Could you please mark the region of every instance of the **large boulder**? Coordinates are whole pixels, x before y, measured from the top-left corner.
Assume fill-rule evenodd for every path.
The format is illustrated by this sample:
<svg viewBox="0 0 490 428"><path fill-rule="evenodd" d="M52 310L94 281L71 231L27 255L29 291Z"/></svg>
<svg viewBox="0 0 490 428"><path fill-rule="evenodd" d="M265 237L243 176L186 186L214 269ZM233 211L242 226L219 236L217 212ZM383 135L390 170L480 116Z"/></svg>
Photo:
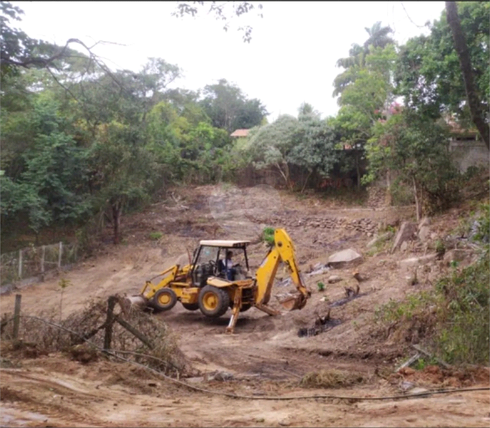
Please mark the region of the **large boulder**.
<svg viewBox="0 0 490 428"><path fill-rule="evenodd" d="M342 251L335 253L330 256L328 260L328 265L333 266L331 267L337 268L354 265L356 265L362 262L362 256L353 249L347 249Z"/></svg>
<svg viewBox="0 0 490 428"><path fill-rule="evenodd" d="M416 236L417 229L417 225L413 223L409 222L403 222L396 236L392 249L392 253L396 251L400 247L403 242L408 241L414 240Z"/></svg>

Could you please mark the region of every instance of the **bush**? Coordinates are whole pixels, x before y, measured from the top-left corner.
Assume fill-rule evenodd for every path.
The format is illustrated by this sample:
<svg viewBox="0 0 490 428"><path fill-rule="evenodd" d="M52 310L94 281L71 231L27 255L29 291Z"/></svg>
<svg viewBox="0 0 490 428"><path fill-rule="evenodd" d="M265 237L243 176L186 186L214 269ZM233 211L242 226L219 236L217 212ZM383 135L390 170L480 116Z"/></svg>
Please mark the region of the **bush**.
<svg viewBox="0 0 490 428"><path fill-rule="evenodd" d="M477 262L467 268L460 270L454 268L452 274L438 281L431 292L415 293L402 302L392 301L376 310L375 314L377 321L386 324L390 324L397 337L404 338L410 342L417 342L423 340L434 352L438 356L449 363L458 364L466 363L487 365L490 361L490 335L489 331L490 319L489 303L490 297L489 285L490 281L490 262L486 250Z"/></svg>
<svg viewBox="0 0 490 428"><path fill-rule="evenodd" d="M275 229L271 227L265 227L263 230L262 234L262 238L264 242L265 242L270 246L274 245L274 235Z"/></svg>
<svg viewBox="0 0 490 428"><path fill-rule="evenodd" d="M436 344L443 357L450 363L477 363L488 364L490 360L489 355L490 350L489 329L490 318L489 305L490 262L486 254L476 263L459 272L455 269L452 275L439 281L436 286L436 291L444 303L440 307L439 317L440 321L438 336L436 340Z"/></svg>

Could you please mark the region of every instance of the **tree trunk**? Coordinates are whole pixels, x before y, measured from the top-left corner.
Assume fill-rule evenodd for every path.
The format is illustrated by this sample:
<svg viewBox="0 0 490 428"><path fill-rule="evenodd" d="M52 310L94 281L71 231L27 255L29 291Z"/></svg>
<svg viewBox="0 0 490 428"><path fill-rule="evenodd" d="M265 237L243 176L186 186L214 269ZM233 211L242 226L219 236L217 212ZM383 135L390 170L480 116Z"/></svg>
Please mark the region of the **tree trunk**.
<svg viewBox="0 0 490 428"><path fill-rule="evenodd" d="M112 205L113 227L114 235L114 244L118 245L120 241L119 232L120 221L121 211L121 205L120 203L116 203Z"/></svg>
<svg viewBox="0 0 490 428"><path fill-rule="evenodd" d="M453 36L455 48L457 52L465 85L465 89L469 108L471 113L472 120L479 132L488 149L490 150L489 133L489 126L485 122L481 106L481 102L475 88L471 61L468 48L461 26L457 10L457 6L455 2L451 2L445 1L447 16L447 20Z"/></svg>
<svg viewBox="0 0 490 428"><path fill-rule="evenodd" d="M419 223L421 218L421 209L420 202L418 196L418 191L415 178L413 176L412 178L413 184L413 188L416 206L416 217L417 223Z"/></svg>
<svg viewBox="0 0 490 428"><path fill-rule="evenodd" d="M359 191L361 187L360 173L359 158L359 154L356 150L355 159L356 166L357 184L357 190Z"/></svg>
<svg viewBox="0 0 490 428"><path fill-rule="evenodd" d="M303 193L305 190L309 179L312 174L313 171L310 171L306 178L302 187L301 193Z"/></svg>

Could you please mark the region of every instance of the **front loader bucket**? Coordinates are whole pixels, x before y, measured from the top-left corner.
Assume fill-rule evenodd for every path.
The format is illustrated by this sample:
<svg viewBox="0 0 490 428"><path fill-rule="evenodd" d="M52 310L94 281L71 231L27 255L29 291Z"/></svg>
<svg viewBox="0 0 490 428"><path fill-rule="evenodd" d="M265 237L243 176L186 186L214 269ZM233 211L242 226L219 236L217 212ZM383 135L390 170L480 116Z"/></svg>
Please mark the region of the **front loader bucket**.
<svg viewBox="0 0 490 428"><path fill-rule="evenodd" d="M120 302L123 312L127 314L131 312L135 308L142 310L146 308L148 304L148 300L142 295L134 295L130 296L125 296Z"/></svg>
<svg viewBox="0 0 490 428"><path fill-rule="evenodd" d="M306 302L306 298L301 294L298 294L294 295L287 295L283 297L277 297L278 301L285 309L289 311L301 309L305 306Z"/></svg>

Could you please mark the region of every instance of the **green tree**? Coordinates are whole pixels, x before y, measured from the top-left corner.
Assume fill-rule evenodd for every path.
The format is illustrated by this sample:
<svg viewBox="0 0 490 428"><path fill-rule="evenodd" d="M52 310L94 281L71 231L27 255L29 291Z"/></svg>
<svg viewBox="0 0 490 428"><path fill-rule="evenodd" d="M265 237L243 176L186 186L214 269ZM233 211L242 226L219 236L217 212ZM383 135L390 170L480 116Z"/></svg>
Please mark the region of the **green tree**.
<svg viewBox="0 0 490 428"><path fill-rule="evenodd" d="M308 174L302 185L302 192L306 188L309 179L313 174L317 174L322 177L328 177L336 164L339 160L339 152L336 148L337 140L335 132L328 125L326 121L321 120L319 116L309 104L303 104L300 108L299 123L293 135L293 146L290 152L289 157L290 162L307 170Z"/></svg>
<svg viewBox="0 0 490 428"><path fill-rule="evenodd" d="M430 35L412 38L401 48L395 75L397 94L402 95L406 106L422 115L436 119L442 116L452 115L465 127L471 127L474 123L467 99L464 80L451 29L447 21L446 12L442 11L441 18L433 23ZM490 78L489 55L490 33L490 4L483 2L458 2L458 16L466 43L473 76L474 89L470 90L480 99L476 108L484 119L488 112L490 96ZM488 122L485 127L488 133Z"/></svg>
<svg viewBox="0 0 490 428"><path fill-rule="evenodd" d="M341 135L341 142L352 149L354 166L357 176L357 184L359 189L361 182L361 172L360 167L364 154L366 142L372 137L373 128L378 120L390 114L390 106L393 102L394 97L393 93L392 74L397 56L395 49L391 43L384 48L371 48L370 54L365 57L364 66L356 71L356 79L346 87L339 98L340 109L336 118L331 123Z"/></svg>
<svg viewBox="0 0 490 428"><path fill-rule="evenodd" d="M243 149L250 152L255 167L259 169L270 167L274 167L280 174L284 180L285 184L290 190L294 187L290 177L291 160L290 155L291 151L294 146L294 136L298 129L298 120L292 116L286 115L282 115L274 122L268 125L258 128L254 128L251 134L247 146Z"/></svg>
<svg viewBox="0 0 490 428"><path fill-rule="evenodd" d="M370 54L371 50L379 48L383 49L388 46L394 44L394 40L387 35L392 32L391 27L382 27L381 22L377 22L370 28L365 29L369 36L363 45L353 44L349 52L349 57L342 58L337 61L337 66L346 69L336 77L333 84L335 88L333 94L334 98L339 95L350 85L356 80L359 72L366 67L366 57Z"/></svg>
<svg viewBox="0 0 490 428"><path fill-rule="evenodd" d="M454 40L454 46L459 58L461 70L464 82L468 107L470 111L471 117L488 149L490 150L489 131L488 123L485 123L485 110L481 110L481 98L475 86L474 81L473 69L467 43L463 32L458 14L456 3L446 1L446 6L447 18ZM487 50L488 52L488 43Z"/></svg>
<svg viewBox="0 0 490 428"><path fill-rule="evenodd" d="M2 214L10 216L27 212L29 217L29 226L37 233L43 225L73 223L82 220L90 210L90 203L87 199L85 152L79 148L69 132L69 125L64 117L60 113L56 103L48 99L41 99L35 102L33 111L28 117L32 139L26 151L22 155L21 173L16 176L5 177L6 194L2 192L3 205Z"/></svg>
<svg viewBox="0 0 490 428"><path fill-rule="evenodd" d="M143 142L143 135L138 128L115 122L110 124L102 125L99 131L97 141L90 149L88 157L90 167L95 178L92 184L95 190L94 199L95 208L99 211L108 210L112 221L114 236L114 244L118 244L120 240L120 228L123 211L128 208L136 206L148 200L155 187L159 169L155 162L151 152L146 149Z"/></svg>
<svg viewBox="0 0 490 428"><path fill-rule="evenodd" d="M409 186L412 190L416 205L417 221L424 212L430 214L435 211L445 209L458 195L457 179L458 173L451 159L447 142L448 138L447 127L408 110L402 113L394 114L385 122L378 122L375 127L373 136L368 143L369 174L364 181L371 181L378 175L390 170L395 172L397 180Z"/></svg>
<svg viewBox="0 0 490 428"><path fill-rule="evenodd" d="M219 128L225 129L230 133L237 129L244 128L248 129L259 125L263 119L267 114L266 110L259 100L255 99L250 100L245 97L240 88L232 84L221 78L217 84L207 85L204 89L204 97L202 104L205 111L210 118L213 126Z"/></svg>

